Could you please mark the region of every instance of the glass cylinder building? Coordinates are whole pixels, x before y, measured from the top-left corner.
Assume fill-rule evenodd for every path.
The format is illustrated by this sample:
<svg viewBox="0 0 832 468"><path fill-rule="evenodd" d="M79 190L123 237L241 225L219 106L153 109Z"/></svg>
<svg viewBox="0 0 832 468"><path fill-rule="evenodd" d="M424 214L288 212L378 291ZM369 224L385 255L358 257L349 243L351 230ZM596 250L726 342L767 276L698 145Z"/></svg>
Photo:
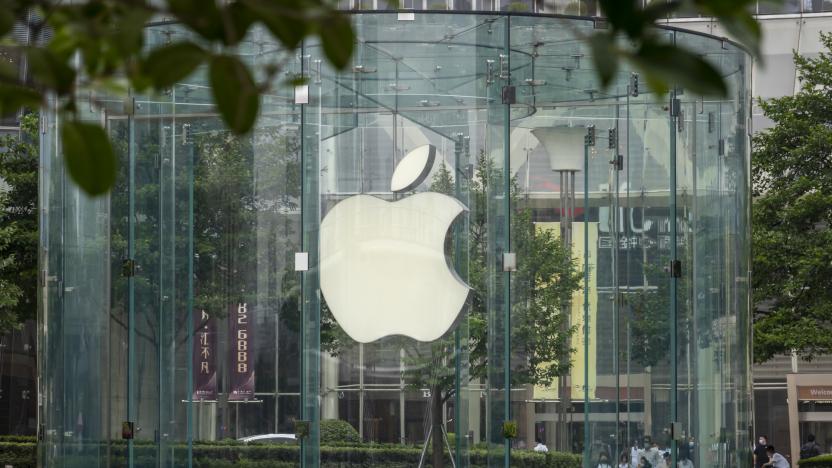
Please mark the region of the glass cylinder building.
<svg viewBox="0 0 832 468"><path fill-rule="evenodd" d="M281 83L303 76L305 86L278 84L264 97L255 130L239 138L224 128L212 102L205 69L160 95L113 96L92 92L85 117L106 127L119 156L118 180L110 195L89 199L68 178L58 137L61 121L47 111L42 118L40 366L42 377L40 462L45 466L332 466L595 466L663 455L701 467L736 467L750 464L751 422L749 279L749 54L726 40L673 29L659 30L666 40L697 51L719 69L731 88L725 99L703 98L678 87L665 97L651 94L638 74L624 68L606 90L599 85L589 51L581 39L603 25L578 17L469 12L366 12L351 14L358 41L349 67L334 71L314 41L291 52L257 31L233 51L259 72L282 65ZM146 28L150 44L183 39L184 28L163 22Z"/></svg>

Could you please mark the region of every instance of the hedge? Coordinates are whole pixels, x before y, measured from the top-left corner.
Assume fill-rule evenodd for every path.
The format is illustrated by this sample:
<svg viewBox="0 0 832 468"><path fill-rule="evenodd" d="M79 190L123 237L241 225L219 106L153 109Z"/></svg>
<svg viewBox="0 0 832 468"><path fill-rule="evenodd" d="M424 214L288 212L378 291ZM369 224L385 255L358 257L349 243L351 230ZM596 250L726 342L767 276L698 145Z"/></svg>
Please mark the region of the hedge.
<svg viewBox="0 0 832 468"><path fill-rule="evenodd" d="M346 443L355 444L360 443L360 434L356 430L349 422L342 420L335 419L333 420L324 420L320 421L320 443L325 445L330 444Z"/></svg>
<svg viewBox="0 0 832 468"><path fill-rule="evenodd" d="M832 455L821 455L819 456L800 460L796 463L801 467L822 468L832 468Z"/></svg>
<svg viewBox="0 0 832 468"><path fill-rule="evenodd" d="M37 465L37 447L35 443L31 442L14 442L0 441L0 466L10 465L16 468L35 468Z"/></svg>
<svg viewBox="0 0 832 468"><path fill-rule="evenodd" d="M229 441L204 443L195 443L193 447L193 466L197 468L286 468L296 466L300 455L300 449L298 445L254 444L245 445ZM321 464L322 468L363 468L373 466L384 466L390 468L409 468L417 465L421 452L421 447L411 446L365 444L350 446L320 446ZM110 466L125 466L127 447L122 441L115 441L109 445L93 443L75 447L68 443L61 458L65 467L86 467L94 464L109 452ZM542 454L529 451L514 450L511 455L511 466L519 468L580 468L582 458L577 455L553 452ZM17 468L35 468L37 455L36 444L29 442L0 442L0 466L11 465ZM156 446L147 444L135 444L133 451L136 466L155 466ZM187 445L177 443L171 445L168 454L172 459L172 467L185 468L187 459ZM471 468L487 467L487 450L473 449L468 452ZM446 466L452 466L446 454ZM824 465L804 465L809 466L828 466Z"/></svg>

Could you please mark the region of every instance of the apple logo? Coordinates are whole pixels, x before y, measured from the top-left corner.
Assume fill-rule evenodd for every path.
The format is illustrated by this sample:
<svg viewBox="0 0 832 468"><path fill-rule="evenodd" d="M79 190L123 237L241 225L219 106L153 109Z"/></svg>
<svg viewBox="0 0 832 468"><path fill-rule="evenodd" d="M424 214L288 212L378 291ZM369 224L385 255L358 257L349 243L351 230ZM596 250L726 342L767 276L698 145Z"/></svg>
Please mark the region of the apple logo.
<svg viewBox="0 0 832 468"><path fill-rule="evenodd" d="M444 245L447 232L454 219L468 209L459 201L447 195L431 192L422 192L391 203L369 195L354 195L340 202L327 213L320 225L320 288L334 317L346 333L357 342L368 343L387 336L402 335L424 342L434 341L446 333L454 323L463 307L470 289L454 272L445 256ZM436 147L425 144L408 153L396 167L391 182L392 192L405 192L418 186L429 174L435 158Z"/></svg>

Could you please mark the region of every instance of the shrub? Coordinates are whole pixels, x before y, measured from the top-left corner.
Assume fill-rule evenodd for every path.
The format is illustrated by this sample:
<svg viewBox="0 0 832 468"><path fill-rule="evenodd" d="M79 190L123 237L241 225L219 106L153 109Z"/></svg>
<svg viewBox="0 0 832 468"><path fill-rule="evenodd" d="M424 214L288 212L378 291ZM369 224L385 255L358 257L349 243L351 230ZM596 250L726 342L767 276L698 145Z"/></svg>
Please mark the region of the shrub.
<svg viewBox="0 0 832 468"><path fill-rule="evenodd" d="M194 468L287 468L297 466L300 458L300 445L266 444L240 444L235 441L194 442L192 459ZM335 446L322 445L320 449L321 468L365 468L371 466L383 466L389 468L410 468L417 465L422 447L390 444L363 444ZM81 444L65 444L69 449L64 452L72 455L61 456L62 466L84 468L98 464L109 454L109 466L126 466L127 444L119 440L110 442L85 442ZM581 468L581 456L555 452L544 454L523 450L513 450L511 454L510 466L514 468ZM17 468L35 468L37 455L36 443L0 442L0 466L11 465ZM134 444L133 456L137 466L155 466L156 447L150 443ZM187 468L187 444L175 443L169 446L173 468ZM471 468L484 468L488 466L488 453L486 449L476 448L467 452ZM446 466L452 466L446 452ZM824 467L832 465L802 465L817 467ZM501 456L502 450L496 455Z"/></svg>
<svg viewBox="0 0 832 468"><path fill-rule="evenodd" d="M520 1L514 1L505 6L505 11L512 12L516 12L521 13L530 11L529 5Z"/></svg>
<svg viewBox="0 0 832 468"><path fill-rule="evenodd" d="M0 442L0 466L4 466L8 465L17 468L35 468L37 465L37 444L29 442L5 442Z"/></svg>
<svg viewBox="0 0 832 468"><path fill-rule="evenodd" d="M330 444L345 443L356 444L361 442L360 435L352 425L346 421L342 420L322 420L320 423L320 442L325 445Z"/></svg>
<svg viewBox="0 0 832 468"><path fill-rule="evenodd" d="M5 442L27 443L36 444L37 440L36 436L32 435L31 436L27 435L0 435L0 443Z"/></svg>
<svg viewBox="0 0 832 468"><path fill-rule="evenodd" d="M801 467L822 468L832 468L832 455L821 455L819 456L800 460L796 463Z"/></svg>

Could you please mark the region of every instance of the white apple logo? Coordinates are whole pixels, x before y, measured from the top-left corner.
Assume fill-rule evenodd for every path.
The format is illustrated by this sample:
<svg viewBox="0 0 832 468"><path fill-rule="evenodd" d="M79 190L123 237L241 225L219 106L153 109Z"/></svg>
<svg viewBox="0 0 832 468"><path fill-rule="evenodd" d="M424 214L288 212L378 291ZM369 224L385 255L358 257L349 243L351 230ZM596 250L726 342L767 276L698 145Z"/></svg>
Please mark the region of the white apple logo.
<svg viewBox="0 0 832 468"><path fill-rule="evenodd" d="M320 286L332 314L346 333L357 342L368 343L389 335L404 335L423 342L434 341L446 333L455 322L466 301L469 288L450 267L443 250L446 234L454 219L467 208L456 199L440 193L424 192L391 203L369 195L355 195L340 202L327 213L320 226ZM426 178L433 164L436 150L432 145L424 145L407 154L397 166L391 184L394 192L410 191Z"/></svg>

